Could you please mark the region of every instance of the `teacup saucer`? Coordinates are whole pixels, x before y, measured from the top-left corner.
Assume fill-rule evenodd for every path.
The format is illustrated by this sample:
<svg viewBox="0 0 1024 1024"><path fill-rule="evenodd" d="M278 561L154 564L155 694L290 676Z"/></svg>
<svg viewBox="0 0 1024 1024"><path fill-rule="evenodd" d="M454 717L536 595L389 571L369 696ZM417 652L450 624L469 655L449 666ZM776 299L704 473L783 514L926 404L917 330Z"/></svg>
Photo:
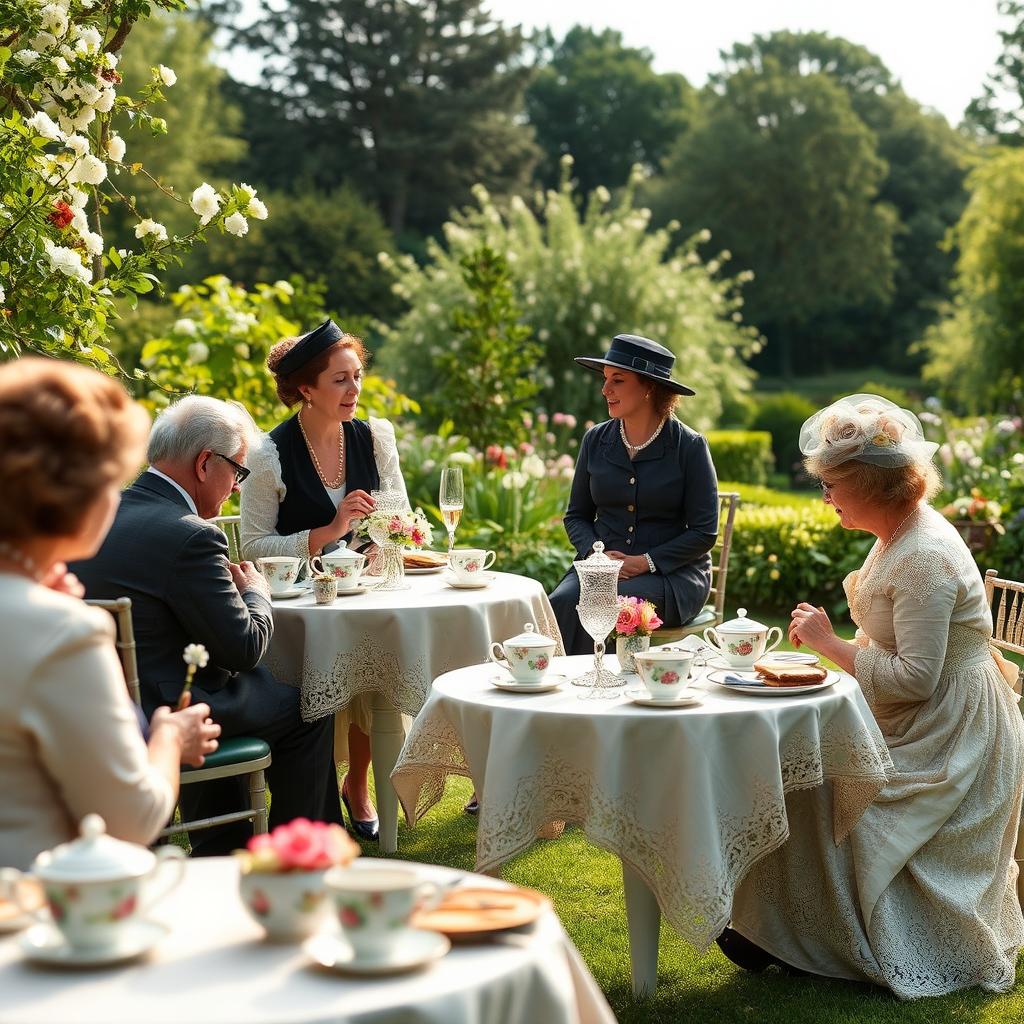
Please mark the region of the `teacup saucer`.
<svg viewBox="0 0 1024 1024"><path fill-rule="evenodd" d="M646 688L642 689L626 690L625 696L632 702L645 707L668 708L679 708L696 706L702 703L703 695L692 690L683 689L675 699L654 699Z"/></svg>
<svg viewBox="0 0 1024 1024"><path fill-rule="evenodd" d="M566 680L566 676L561 674L548 673L540 683L529 683L519 682L506 674L490 676L489 681L493 686L509 692L524 693L546 693L559 688Z"/></svg>
<svg viewBox="0 0 1024 1024"><path fill-rule="evenodd" d="M281 592L271 593L271 600L286 600L298 597L304 595L312 594L310 588L306 587L295 587Z"/></svg>
<svg viewBox="0 0 1024 1024"><path fill-rule="evenodd" d="M369 593L377 589L384 580L374 577L366 577L360 579L356 586L347 589L338 588L338 597Z"/></svg>
<svg viewBox="0 0 1024 1024"><path fill-rule="evenodd" d="M332 934L319 935L305 942L303 949L314 961L324 967L342 974L361 976L373 976L403 973L421 968L444 956L452 948L448 938L437 932L404 927L386 952L373 958L357 957L351 945L343 937Z"/></svg>
<svg viewBox="0 0 1024 1024"><path fill-rule="evenodd" d="M170 928L162 923L142 919L123 924L115 942L109 946L83 949L71 946L55 925L44 923L34 925L19 937L20 948L28 960L40 963L76 967L100 966L118 963L135 958L149 951L170 932Z"/></svg>
<svg viewBox="0 0 1024 1024"><path fill-rule="evenodd" d="M482 578L478 581L467 581L461 580L451 574L446 575L444 581L446 585L455 589L482 589L487 587L495 580L495 573L483 573Z"/></svg>

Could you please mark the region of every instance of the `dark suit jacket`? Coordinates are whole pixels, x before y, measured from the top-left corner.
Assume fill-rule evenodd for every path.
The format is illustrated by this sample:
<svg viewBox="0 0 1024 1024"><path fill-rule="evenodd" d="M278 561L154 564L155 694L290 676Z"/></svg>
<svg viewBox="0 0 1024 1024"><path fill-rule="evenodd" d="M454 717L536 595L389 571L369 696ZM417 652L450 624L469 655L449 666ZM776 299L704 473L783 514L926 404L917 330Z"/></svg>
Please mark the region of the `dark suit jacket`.
<svg viewBox="0 0 1024 1024"><path fill-rule="evenodd" d="M605 548L638 555L650 554L667 587L666 600L673 599L683 622L705 601L710 584L710 551L716 542L718 523L718 499L716 475L705 437L671 417L656 440L630 460L620 437L618 420L609 420L590 429L582 441L563 525L580 558L588 556L596 540L603 541ZM703 596L694 592L695 585L703 590Z"/></svg>
<svg viewBox="0 0 1024 1024"><path fill-rule="evenodd" d="M254 590L240 596L228 568L228 548L222 531L191 512L183 496L165 480L146 472L124 494L113 525L96 557L72 566L91 598L131 597L144 709L148 716L157 705L177 703L185 679L184 647L191 643L204 644L211 658L207 667L197 671L193 686L193 702L208 701L226 736L250 733L266 716L260 710L260 680L273 677L258 665L274 632L270 602Z"/></svg>

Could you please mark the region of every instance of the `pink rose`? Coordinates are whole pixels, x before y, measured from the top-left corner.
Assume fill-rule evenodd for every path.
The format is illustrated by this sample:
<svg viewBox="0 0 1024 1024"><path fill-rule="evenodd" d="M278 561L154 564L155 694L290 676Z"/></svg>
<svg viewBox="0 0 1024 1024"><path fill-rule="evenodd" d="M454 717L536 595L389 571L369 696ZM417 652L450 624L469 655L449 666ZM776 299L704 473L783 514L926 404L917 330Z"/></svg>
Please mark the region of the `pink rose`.
<svg viewBox="0 0 1024 1024"><path fill-rule="evenodd" d="M621 603L615 627L616 632L624 636L632 635L636 630L640 624L640 612L637 606L631 603Z"/></svg>
<svg viewBox="0 0 1024 1024"><path fill-rule="evenodd" d="M250 853L257 854L261 851L273 854L277 862L255 867L254 870L318 870L349 862L358 853L358 849L340 826L321 822L312 822L304 818L297 818L291 822L277 827L268 835L256 835L246 843Z"/></svg>
<svg viewBox="0 0 1024 1024"><path fill-rule="evenodd" d="M388 532L391 534L398 534L403 532L403 524L401 518L397 516L393 516L390 520L388 526Z"/></svg>
<svg viewBox="0 0 1024 1024"><path fill-rule="evenodd" d="M425 543L425 534L418 528L413 528L411 535L411 540L414 545L421 546Z"/></svg>
<svg viewBox="0 0 1024 1024"><path fill-rule="evenodd" d="M678 673L671 671L665 671L657 681L665 685L673 685L677 683L679 679Z"/></svg>

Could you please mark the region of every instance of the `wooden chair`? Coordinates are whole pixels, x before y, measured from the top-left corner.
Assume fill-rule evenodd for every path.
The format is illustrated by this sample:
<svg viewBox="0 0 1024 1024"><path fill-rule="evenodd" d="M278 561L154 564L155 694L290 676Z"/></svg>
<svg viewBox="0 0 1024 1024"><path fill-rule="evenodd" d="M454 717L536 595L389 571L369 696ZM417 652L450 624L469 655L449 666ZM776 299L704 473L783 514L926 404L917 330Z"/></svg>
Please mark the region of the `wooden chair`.
<svg viewBox="0 0 1024 1024"><path fill-rule="evenodd" d="M237 563L241 561L240 526L240 515L224 515L215 517L210 521L224 532L228 543L230 560Z"/></svg>
<svg viewBox="0 0 1024 1024"><path fill-rule="evenodd" d="M702 633L704 629L718 625L724 621L725 604L729 562L736 511L740 504L740 495L735 492L719 493L720 509L718 539L712 551L712 585L709 596L709 601L694 619L682 626L656 630L651 634L651 647L677 641L687 636Z"/></svg>
<svg viewBox="0 0 1024 1024"><path fill-rule="evenodd" d="M201 768L182 766L180 780L181 786L245 774L248 782L248 805L244 809L193 821L182 821L170 825L160 832L161 837L188 831L195 831L243 820L252 820L255 834L268 832L265 771L271 764L271 751L266 741L251 737L234 737L220 741L217 751L207 757ZM130 597L121 597L113 600L91 599L85 603L106 609L114 616L117 634L116 645L132 700L141 706L141 696Z"/></svg>
<svg viewBox="0 0 1024 1024"><path fill-rule="evenodd" d="M1000 578L996 569L988 569L985 575L986 598L992 611L993 623L992 645L1000 650L1024 656L1024 583ZM1024 821L1018 833L1015 857L1019 871L1017 883L1018 898L1024 908ZM1024 681L1024 669L1019 669L1016 688L1018 694Z"/></svg>

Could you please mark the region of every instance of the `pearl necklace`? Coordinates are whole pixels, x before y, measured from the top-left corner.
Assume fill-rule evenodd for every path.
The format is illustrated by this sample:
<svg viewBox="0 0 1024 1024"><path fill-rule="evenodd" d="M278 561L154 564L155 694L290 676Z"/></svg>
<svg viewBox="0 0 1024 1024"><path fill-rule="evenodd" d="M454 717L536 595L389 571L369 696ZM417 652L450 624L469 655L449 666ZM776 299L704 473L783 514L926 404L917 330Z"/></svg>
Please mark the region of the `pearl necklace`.
<svg viewBox="0 0 1024 1024"><path fill-rule="evenodd" d="M906 524L915 514L918 510L919 506L915 505L907 515L903 518L890 535L889 540L881 542L881 548L887 548L897 536Z"/></svg>
<svg viewBox="0 0 1024 1024"><path fill-rule="evenodd" d="M667 421L667 416L660 423L652 435L645 441L637 445L632 444L628 441L623 420L619 419L619 430L621 439L631 459L638 453L654 442L660 434Z"/></svg>
<svg viewBox="0 0 1024 1024"><path fill-rule="evenodd" d="M43 573L34 559L6 541L0 540L0 558L12 563L37 582L42 579Z"/></svg>
<svg viewBox="0 0 1024 1024"><path fill-rule="evenodd" d="M298 420L301 432L318 475L325 487L329 489L336 489L340 487L345 477L345 463L344 430L343 423L339 423L339 447L338 451L339 463L338 473L333 481L327 479L323 471L314 448L309 439L302 423L301 414L298 414Z"/></svg>

